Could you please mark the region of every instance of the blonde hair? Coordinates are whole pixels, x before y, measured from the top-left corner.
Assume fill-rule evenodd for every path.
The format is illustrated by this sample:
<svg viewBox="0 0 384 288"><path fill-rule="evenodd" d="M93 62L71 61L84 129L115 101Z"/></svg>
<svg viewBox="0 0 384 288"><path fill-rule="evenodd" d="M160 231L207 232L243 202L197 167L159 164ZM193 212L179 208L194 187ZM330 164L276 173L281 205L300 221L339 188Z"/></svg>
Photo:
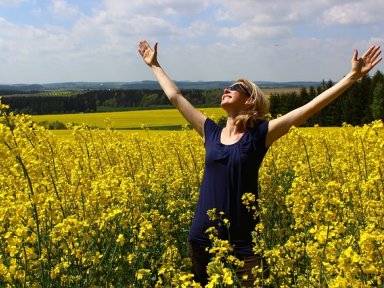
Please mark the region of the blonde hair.
<svg viewBox="0 0 384 288"><path fill-rule="evenodd" d="M245 132L257 126L260 122L264 121L264 117L268 112L270 106L270 102L269 100L258 86L252 82L244 78L241 78L236 81L242 83L250 95L250 100L252 100L253 104L245 110L240 113L236 118L236 125L241 127Z"/></svg>

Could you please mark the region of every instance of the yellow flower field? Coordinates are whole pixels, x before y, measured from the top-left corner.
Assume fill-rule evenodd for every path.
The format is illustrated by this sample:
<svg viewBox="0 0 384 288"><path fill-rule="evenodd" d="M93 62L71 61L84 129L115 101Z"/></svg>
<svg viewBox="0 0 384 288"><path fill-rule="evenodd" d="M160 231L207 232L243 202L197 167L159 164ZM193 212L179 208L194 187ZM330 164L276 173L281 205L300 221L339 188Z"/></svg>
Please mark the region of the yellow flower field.
<svg viewBox="0 0 384 288"><path fill-rule="evenodd" d="M58 137L32 122L30 116L21 115L17 116L8 115L2 105L0 119L0 287L201 287L193 281L187 256L186 238L197 200L204 161L204 150L202 141L195 131L188 130L158 134L124 134L112 129L94 130L84 125L72 126L71 137ZM262 218L254 233L255 252L264 256L268 263L269 275L261 275L258 269L254 271L259 277L255 286L292 287L378 287L383 285L384 277L384 186L383 166L384 131L382 122L375 122L363 127L344 127L337 129L312 128L309 134L307 129L294 129L271 147L261 168L260 175L261 195L257 209L252 195L244 195L244 204ZM229 254L232 248L229 243L216 238L215 231L210 229L213 246L210 250L212 258L208 271L211 280L207 287L233 287L239 283L234 270L243 263ZM225 215L219 215L227 226Z"/></svg>
<svg viewBox="0 0 384 288"><path fill-rule="evenodd" d="M38 123L43 121L52 122L58 121L65 124L70 123L86 123L91 126L100 128L104 128L111 124L112 124L115 129L135 129L143 127L182 126L182 125L188 124L176 109L163 109L161 110L146 110L130 111L114 112L92 113L61 114L41 115L36 115L32 116L33 121ZM218 118L226 113L220 108L205 108L200 110L208 115L214 115ZM108 123L106 123L105 119L108 119Z"/></svg>

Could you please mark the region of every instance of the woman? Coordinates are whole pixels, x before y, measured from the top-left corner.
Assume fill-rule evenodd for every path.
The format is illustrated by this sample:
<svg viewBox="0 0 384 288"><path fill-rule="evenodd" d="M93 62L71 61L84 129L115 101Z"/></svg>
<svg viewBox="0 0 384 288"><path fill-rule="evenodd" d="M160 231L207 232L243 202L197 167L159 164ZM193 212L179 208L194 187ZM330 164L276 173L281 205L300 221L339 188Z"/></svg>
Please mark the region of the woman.
<svg viewBox="0 0 384 288"><path fill-rule="evenodd" d="M226 126L222 128L193 107L183 96L177 86L167 75L160 65L157 58L157 42L152 49L145 39L139 43L139 51L145 63L150 67L169 100L180 112L191 125L204 139L206 151L205 167L198 204L188 238L189 246L189 255L192 260L192 268L196 281L204 285L207 281L206 267L211 258L205 248L211 246L206 230L215 224L208 219L207 211L214 208L219 212L224 212L224 217L228 219L230 223L229 229L218 225L219 237L223 239L229 239L234 248L236 256L245 262L243 269L237 275L248 274L248 280L241 283L245 286L252 286L253 281L251 269L256 266L261 266L262 259L252 253L252 240L251 233L257 224L252 215L242 203L241 197L244 193L251 192L257 196L258 190L258 171L265 154L272 143L287 133L292 126L299 126L339 96L360 78L368 74L371 69L381 61L381 51L379 46L372 46L358 60L358 51L354 51L351 71L335 85L322 93L308 103L276 119L266 122L263 118L269 107L269 102L258 87L253 83L245 79L240 79L230 87L224 89L221 101L221 106L226 112L228 116Z"/></svg>

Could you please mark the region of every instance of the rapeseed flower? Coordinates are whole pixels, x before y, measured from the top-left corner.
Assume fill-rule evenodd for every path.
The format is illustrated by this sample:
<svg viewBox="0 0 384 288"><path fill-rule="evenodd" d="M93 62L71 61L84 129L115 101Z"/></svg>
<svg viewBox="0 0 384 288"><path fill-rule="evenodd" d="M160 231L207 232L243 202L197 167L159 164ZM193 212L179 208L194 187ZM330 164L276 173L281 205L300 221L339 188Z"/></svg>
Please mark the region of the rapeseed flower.
<svg viewBox="0 0 384 288"><path fill-rule="evenodd" d="M122 287L199 287L190 272L191 264L187 256L186 241L198 197L204 163L204 148L202 140L195 132L187 130L156 136L150 132L146 135L122 134L111 128L100 131L85 124L71 125L71 136L61 139L34 123L29 115L15 115L7 112L7 106L0 104L0 285L12 287L64 286L77 287L89 286ZM257 286L268 285L283 287L376 287L383 285L384 256L384 186L384 129L381 120L361 127L344 126L340 128L294 128L269 149L260 171L260 191L258 200L252 193L243 194L243 203L260 221L253 234L254 252L266 259L268 275L259 266L254 272ZM233 250L229 241L219 239L213 226L207 231L213 244L209 251L213 259L208 267L210 287L218 286L237 287L241 285L235 271L244 264L232 254ZM228 229L231 224L220 211L211 210L210 217Z"/></svg>

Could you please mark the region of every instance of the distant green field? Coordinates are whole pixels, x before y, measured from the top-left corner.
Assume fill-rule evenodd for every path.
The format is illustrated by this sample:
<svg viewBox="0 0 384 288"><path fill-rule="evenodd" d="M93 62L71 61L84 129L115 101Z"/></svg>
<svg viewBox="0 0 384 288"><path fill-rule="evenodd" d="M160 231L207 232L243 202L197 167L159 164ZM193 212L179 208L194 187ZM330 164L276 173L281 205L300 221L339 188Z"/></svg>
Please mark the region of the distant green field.
<svg viewBox="0 0 384 288"><path fill-rule="evenodd" d="M96 113L72 114L44 115L36 115L32 116L33 121L38 123L43 121L52 122L58 121L65 124L70 123L75 123L79 124L84 123L102 129L106 127L106 119L112 123L112 127L119 130L124 133L130 134L147 135L151 137L158 135L165 135L171 131L176 131L181 129L181 126L188 124L176 109L163 109L161 110L152 110L130 111L118 112ZM225 115L225 111L220 108L207 108L203 109L198 109L210 117L214 117L217 119ZM307 133L318 133L325 130L332 132L337 131L338 127L303 127L302 130ZM60 137L65 137L71 134L71 130L50 130L56 135ZM145 127L150 129L142 129Z"/></svg>
<svg viewBox="0 0 384 288"><path fill-rule="evenodd" d="M116 129L140 129L144 126L152 129L173 130L180 129L180 126L188 124L176 109L163 109L161 110L152 110L130 111L118 112L96 113L61 114L55 115L36 115L32 116L33 121L39 123L44 121L51 122L58 121L65 124L70 123L78 123L76 124L86 123L91 126L99 128L104 128L108 125L105 123L109 121L112 123L112 127ZM225 111L220 108L208 108L204 109L199 109L208 116L213 116L218 118L225 114Z"/></svg>
<svg viewBox="0 0 384 288"><path fill-rule="evenodd" d="M52 96L72 96L80 93L77 91L45 91L47 92L42 92L23 94L14 94L11 96L16 97L26 97L24 96L34 97L45 96L43 97Z"/></svg>
<svg viewBox="0 0 384 288"><path fill-rule="evenodd" d="M143 137L156 138L159 136L166 136L170 134L171 133L183 133L183 131L159 130L137 129L135 130L117 130L119 134L128 135L136 135L140 137ZM73 130L50 130L48 131L52 133L59 138L64 139L70 139L72 135Z"/></svg>

